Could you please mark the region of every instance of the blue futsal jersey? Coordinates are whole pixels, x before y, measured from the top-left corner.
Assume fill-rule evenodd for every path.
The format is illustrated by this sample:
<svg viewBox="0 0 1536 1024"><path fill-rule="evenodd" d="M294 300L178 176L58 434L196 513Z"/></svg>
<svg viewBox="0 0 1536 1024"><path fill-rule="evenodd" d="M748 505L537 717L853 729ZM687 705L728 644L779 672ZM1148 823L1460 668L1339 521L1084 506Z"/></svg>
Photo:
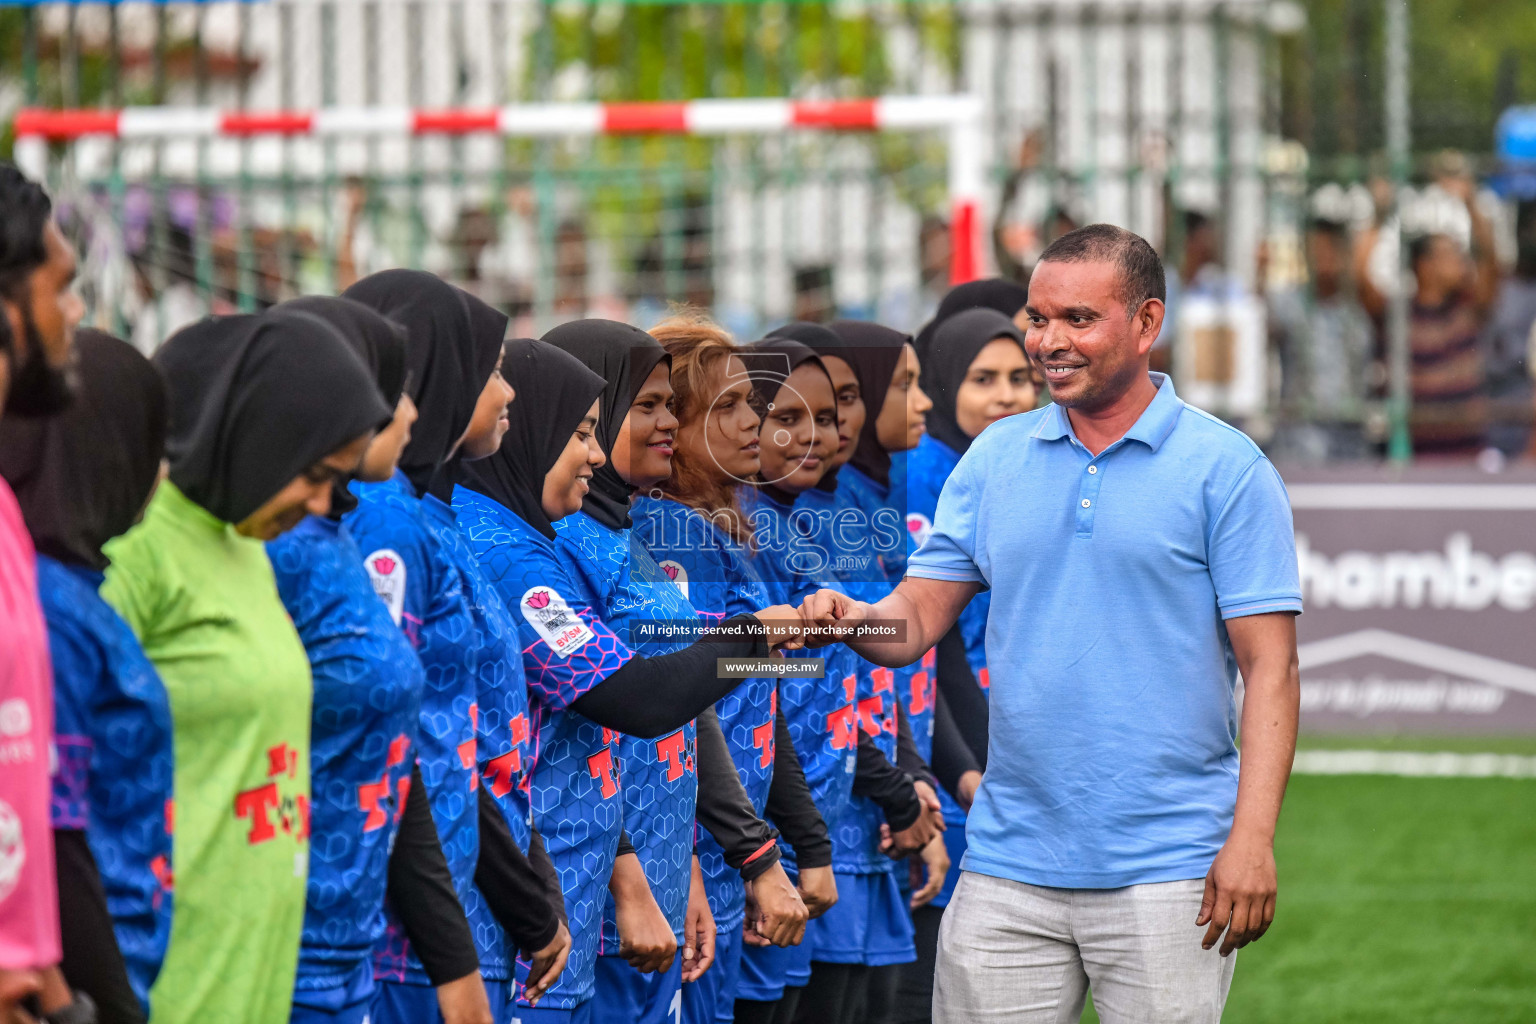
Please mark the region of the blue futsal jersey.
<svg viewBox="0 0 1536 1024"><path fill-rule="evenodd" d="M754 613L771 604L766 587L751 565L744 549L695 510L669 499L636 498L632 506L633 533L662 569L679 586L703 623L714 624L737 615ZM777 691L774 679L751 677L714 705L734 762L756 814L762 816L772 779ZM745 891L739 874L726 863L722 848L706 833L698 839L698 852L708 902L719 929L739 929L745 916Z"/></svg>
<svg viewBox="0 0 1536 1024"><path fill-rule="evenodd" d="M646 872L650 889L680 943L691 881L697 787L695 724L691 723L655 740L620 735L617 746L625 829ZM697 614L682 591L627 530L612 530L580 511L555 523L557 548L581 596L620 640L641 656L659 656L691 645L697 633L656 638L657 627L695 625ZM608 955L618 955L619 941L612 895L605 901L601 950Z"/></svg>
<svg viewBox="0 0 1536 1024"><path fill-rule="evenodd" d="M432 529L408 479L399 472L388 482L352 485L360 503L343 521L363 554L364 567L390 615L413 646L426 675L417 727L416 752L439 837L458 898L469 915L481 899L472 883L478 852L476 717L476 629L464 581ZM375 974L378 979L430 985L424 970L412 951L397 917L388 912L386 941L375 950Z"/></svg>
<svg viewBox="0 0 1536 1024"><path fill-rule="evenodd" d="M908 460L908 497L907 522L910 554L918 551L930 533L943 486L960 461L960 453L931 435L925 435ZM973 597L960 613L957 622L965 646L968 663L983 693L987 694L989 685L985 638L991 590L984 590ZM948 791L941 787L938 794L947 826L946 841L951 853L952 869L944 889L934 901L934 905L947 905L958 874L958 865L965 849L965 811ZM934 656L931 650L925 659Z"/></svg>
<svg viewBox="0 0 1536 1024"><path fill-rule="evenodd" d="M908 461L908 494L907 526L909 541L909 553L914 553L926 540L931 531L939 497L945 483L959 462L961 456L945 443L925 434ZM961 613L958 620L969 663L984 692L989 685L985 647L985 637L991 590L984 590L974 596Z"/></svg>
<svg viewBox="0 0 1536 1024"><path fill-rule="evenodd" d="M907 554L905 531L906 485L906 452L891 453L890 484L882 485L848 463L838 470L835 498L839 512L836 548L842 556L840 571L845 578L894 583L904 576ZM849 571L854 565L866 565L868 570ZM849 509L857 511L857 517L846 514ZM868 534L868 542L860 539L863 532ZM847 555L859 556L856 561Z"/></svg>
<svg viewBox="0 0 1536 1024"><path fill-rule="evenodd" d="M37 558L37 582L48 631L54 682L54 715L57 770L52 781L51 818L54 829L83 830L99 870L116 937L133 990L148 1011L148 991L157 976L167 947L172 910L171 811L174 769L171 712L162 682L128 625L97 593L104 575L89 568L65 565L41 553Z"/></svg>
<svg viewBox="0 0 1536 1024"><path fill-rule="evenodd" d="M453 497L459 528L483 573L510 609L517 629L527 687L534 746L529 793L533 815L561 882L573 944L565 973L541 1001L540 1008L569 1009L589 1000L594 990L594 961L599 952L602 916L623 818L619 788L617 735L568 709L572 703L624 665L634 654L600 619L553 542L503 506L482 494L460 487Z"/></svg>
<svg viewBox="0 0 1536 1024"><path fill-rule="evenodd" d="M869 734L893 762L895 758L895 673L858 657L842 644L824 649L828 672L817 693L804 693L804 704L786 689L786 706L800 759L808 774L829 778L829 807L823 809L833 847L833 870L844 873L875 873L889 870L892 862L877 849L883 814L871 801L851 794L859 729ZM765 575L783 582L776 598L794 603L821 586L845 591L862 600L878 600L886 585L866 579L848 579L833 568L840 564L863 565L839 560L844 544L838 537L851 517L845 514L842 520L822 514L828 502L824 491L803 493L793 506L785 506L766 493L758 493L753 513L759 539L758 559ZM823 737L819 744L800 746L803 734ZM823 731L812 731L821 720L829 726ZM797 570L799 566L816 569L815 575ZM863 574L878 570L864 565Z"/></svg>
<svg viewBox="0 0 1536 1024"><path fill-rule="evenodd" d="M310 866L296 989L310 991L344 986L385 934L383 907L388 858L410 783L424 675L414 650L377 597L355 542L339 521L313 516L266 546L280 596L306 649L313 677L311 737L312 802Z"/></svg>
<svg viewBox="0 0 1536 1024"><path fill-rule="evenodd" d="M904 528L898 535L890 528L903 525L898 502L905 502L906 453L892 453L891 485L885 488L849 464L841 467L830 502L825 491L812 490L801 495L796 504L797 523L810 531L817 549L833 564L836 587L863 601L876 602L888 594L904 570L906 538ZM859 659L855 705L859 725L894 764L899 704L907 717L920 753L926 757L931 747L934 669L936 660L930 653L917 663L893 670ZM854 798L850 812L833 829L834 865L839 872L866 873L891 871L894 863L878 850L880 826L885 822L883 812L866 798ZM869 533L878 556L872 560L858 554L868 546L859 539ZM899 558L892 550L901 547Z"/></svg>
<svg viewBox="0 0 1536 1024"><path fill-rule="evenodd" d="M489 787L520 850L528 852L531 838L531 816L527 778L532 760L528 700L516 627L505 604L495 587L485 578L458 525L454 508L429 494L421 499L427 522L463 582L473 618L477 643L476 671L476 756L483 783ZM502 929L485 900L479 898L473 908L466 907L485 979L504 982L512 978L516 950L509 948Z"/></svg>

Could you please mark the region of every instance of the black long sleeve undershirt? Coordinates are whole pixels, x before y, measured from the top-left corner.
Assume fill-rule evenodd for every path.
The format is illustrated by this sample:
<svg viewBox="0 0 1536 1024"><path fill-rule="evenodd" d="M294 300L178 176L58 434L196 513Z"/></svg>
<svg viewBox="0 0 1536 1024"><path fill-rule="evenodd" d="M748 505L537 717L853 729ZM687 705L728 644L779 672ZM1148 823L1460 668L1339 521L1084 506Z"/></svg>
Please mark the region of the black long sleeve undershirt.
<svg viewBox="0 0 1536 1024"><path fill-rule="evenodd" d="M530 860L516 844L501 808L485 786L479 787L479 809L480 845L474 880L492 912L514 945L525 953L531 954L545 947L557 935L559 920L547 897L544 881L535 870Z"/></svg>
<svg viewBox="0 0 1536 1024"><path fill-rule="evenodd" d="M907 714L898 700L896 704L897 726L897 766L916 780L927 782L931 787L937 788L938 783L930 766L917 749Z"/></svg>
<svg viewBox="0 0 1536 1024"><path fill-rule="evenodd" d="M794 850L797 865L801 868L818 868L830 865L832 861L832 846L826 825L814 802L790 734L782 706L776 710L775 735L775 753L772 779L766 805L766 813L779 827L785 839Z"/></svg>
<svg viewBox="0 0 1536 1024"><path fill-rule="evenodd" d="M988 702L970 667L959 625L954 625L937 645L937 689L949 706L949 713L960 735L967 743L980 770L986 771L989 719Z"/></svg>
<svg viewBox="0 0 1536 1024"><path fill-rule="evenodd" d="M948 703L943 692L939 690L935 697L932 767L939 783L959 801L959 780L968 772L982 770L969 745L961 735L949 711Z"/></svg>
<svg viewBox="0 0 1536 1024"><path fill-rule="evenodd" d="M529 860L534 870L542 881L545 897L560 922L568 926L568 915L559 878L540 833L536 827L531 831Z"/></svg>
<svg viewBox="0 0 1536 1024"><path fill-rule="evenodd" d="M431 812L430 799L418 766L413 766L411 785L388 866L386 891L388 898L432 984L438 986L464 977L480 968L472 933L456 893Z"/></svg>
<svg viewBox="0 0 1536 1024"><path fill-rule="evenodd" d="M715 659L765 657L768 653L767 643L759 635L747 640L725 635L727 630L743 633L750 629L760 634L762 626L754 616L745 615L726 620L715 635L707 634L688 648L653 657L636 656L572 703L571 708L595 723L641 739L655 738L684 725L740 685L743 680L718 676Z"/></svg>
<svg viewBox="0 0 1536 1024"><path fill-rule="evenodd" d="M852 788L853 795L868 798L881 808L892 831L901 831L911 826L921 816L922 806L914 788L912 777L890 762L868 734L859 729L855 773Z"/></svg>
<svg viewBox="0 0 1536 1024"><path fill-rule="evenodd" d="M757 815L741 781L719 723L715 709L712 705L699 714L696 727L697 785L696 819L723 850L726 862L747 882L755 879L782 858L776 842L778 833Z"/></svg>
<svg viewBox="0 0 1536 1024"><path fill-rule="evenodd" d="M87 994L96 1005L98 1024L143 1024L146 1018L142 1007L132 988L116 937L96 862L83 831L56 829L53 833L55 851L62 951L60 967L69 988Z"/></svg>

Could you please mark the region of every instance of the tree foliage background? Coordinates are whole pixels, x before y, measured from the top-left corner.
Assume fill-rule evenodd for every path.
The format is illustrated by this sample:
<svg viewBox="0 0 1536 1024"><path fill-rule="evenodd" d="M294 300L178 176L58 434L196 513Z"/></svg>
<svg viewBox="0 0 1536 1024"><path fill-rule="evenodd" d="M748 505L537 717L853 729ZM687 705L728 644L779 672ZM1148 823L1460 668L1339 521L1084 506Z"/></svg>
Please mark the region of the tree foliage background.
<svg viewBox="0 0 1536 1024"><path fill-rule="evenodd" d="M1529 0L1410 0L1412 134L1414 151L1421 157L1447 147L1478 154L1491 153L1495 121L1503 110L1516 103L1536 103L1536 6ZM1305 31L1282 42L1282 125L1284 134L1305 144L1314 157L1314 167L1328 176L1353 177L1362 174L1384 143L1383 118L1383 0L1305 0L1309 20Z"/></svg>

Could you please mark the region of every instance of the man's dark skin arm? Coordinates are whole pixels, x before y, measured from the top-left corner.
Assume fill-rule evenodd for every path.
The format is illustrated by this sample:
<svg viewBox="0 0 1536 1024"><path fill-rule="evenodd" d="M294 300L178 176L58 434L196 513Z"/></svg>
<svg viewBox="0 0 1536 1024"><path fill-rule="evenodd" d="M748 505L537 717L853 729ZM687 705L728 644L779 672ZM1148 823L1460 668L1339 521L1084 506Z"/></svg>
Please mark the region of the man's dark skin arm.
<svg viewBox="0 0 1536 1024"><path fill-rule="evenodd" d="M1277 894L1277 876L1273 847L1279 813L1294 758L1299 716L1299 674L1294 613L1282 612L1227 619L1226 626L1244 683L1241 729L1242 745L1237 799L1232 830L1208 872L1202 906L1196 924L1208 926L1202 945L1210 950L1219 938L1222 957L1263 936L1274 919Z"/></svg>
<svg viewBox="0 0 1536 1024"><path fill-rule="evenodd" d="M878 665L894 668L909 665L934 646L955 623L962 609L982 589L979 583L938 580L907 576L885 598L874 604L859 601L833 590L821 590L807 597L801 604L801 615L809 628L827 630L835 626L850 628L870 619L903 621L906 625L905 639L897 643L884 638L846 639L821 634L821 643L842 641L863 658ZM818 646L818 638L813 637L808 646Z"/></svg>

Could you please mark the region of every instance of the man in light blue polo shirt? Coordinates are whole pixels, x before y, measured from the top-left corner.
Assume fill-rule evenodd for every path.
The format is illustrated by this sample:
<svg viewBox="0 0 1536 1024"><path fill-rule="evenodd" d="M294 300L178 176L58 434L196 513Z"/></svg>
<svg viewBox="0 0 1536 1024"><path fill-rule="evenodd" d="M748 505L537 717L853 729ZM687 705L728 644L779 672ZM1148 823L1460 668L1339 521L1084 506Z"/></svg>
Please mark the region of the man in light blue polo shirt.
<svg viewBox="0 0 1536 1024"><path fill-rule="evenodd" d="M909 663L939 639L981 586L992 590L987 639L991 702L989 764L969 819L964 870L939 936L934 1021L1075 1022L1089 987L1104 1022L1218 1022L1232 977L1232 951L1261 936L1273 918L1276 889L1273 837L1294 751L1299 694L1294 617L1302 607L1289 503L1275 468L1244 434L1179 400L1168 377L1148 372L1149 352L1162 324L1165 287L1161 262L1145 240L1120 228L1095 224L1063 236L1041 255L1026 308L1028 353L1044 372L1056 405L996 422L978 437L944 487L931 534L893 595L872 606L823 590L803 610L812 621L905 620L905 641L851 640L860 655L890 667ZM1240 773L1234 686L1240 670L1245 683Z"/></svg>

